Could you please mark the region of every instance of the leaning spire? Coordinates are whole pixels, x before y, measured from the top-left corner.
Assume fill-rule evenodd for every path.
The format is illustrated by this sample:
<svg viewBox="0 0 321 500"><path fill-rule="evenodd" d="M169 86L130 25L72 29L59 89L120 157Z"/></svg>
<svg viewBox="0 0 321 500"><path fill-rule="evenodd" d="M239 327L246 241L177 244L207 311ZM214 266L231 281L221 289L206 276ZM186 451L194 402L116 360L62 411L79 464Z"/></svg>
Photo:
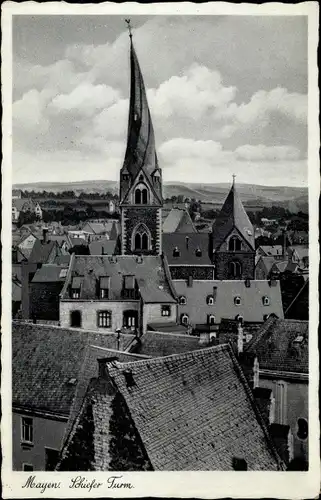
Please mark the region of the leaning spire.
<svg viewBox="0 0 321 500"><path fill-rule="evenodd" d="M128 185L124 184L121 187L121 199L124 199L128 190L138 174L142 170L149 179L154 188L161 190L161 184L158 183L156 188L152 178L156 171L160 176L160 171L156 153L154 131L147 99L143 77L133 43L133 37L130 19L126 19L130 41L130 98L128 123L127 144L123 166L121 171L121 175L128 172ZM161 191L155 194L161 197Z"/></svg>

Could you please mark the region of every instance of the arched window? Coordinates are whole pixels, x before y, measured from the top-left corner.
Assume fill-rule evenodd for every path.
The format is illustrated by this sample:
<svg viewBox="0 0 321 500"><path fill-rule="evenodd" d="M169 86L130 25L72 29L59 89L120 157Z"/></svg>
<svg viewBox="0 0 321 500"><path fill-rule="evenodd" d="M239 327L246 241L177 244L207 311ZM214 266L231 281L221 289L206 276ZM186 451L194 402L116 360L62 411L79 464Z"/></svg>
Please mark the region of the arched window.
<svg viewBox="0 0 321 500"><path fill-rule="evenodd" d="M240 279L242 275L242 267L240 262L238 261L231 261L229 264L229 277L232 279Z"/></svg>
<svg viewBox="0 0 321 500"><path fill-rule="evenodd" d="M148 204L148 190L145 184L142 183L138 185L135 190L135 194L134 198L135 200L135 204L139 205L143 204L144 205Z"/></svg>
<svg viewBox="0 0 321 500"><path fill-rule="evenodd" d="M215 316L211 314L207 316L207 321L208 325L214 325L215 323Z"/></svg>
<svg viewBox="0 0 321 500"><path fill-rule="evenodd" d="M241 303L241 298L238 296L237 295L234 299L234 304L236 305L240 305Z"/></svg>
<svg viewBox="0 0 321 500"><path fill-rule="evenodd" d="M240 251L241 249L241 241L238 237L234 236L232 236L229 241L228 246L228 250L231 251Z"/></svg>
<svg viewBox="0 0 321 500"><path fill-rule="evenodd" d="M264 297L263 295L262 300L264 306L268 306L270 304L270 300L269 297L265 296Z"/></svg>
<svg viewBox="0 0 321 500"><path fill-rule="evenodd" d="M207 298L206 303L207 301L207 305L214 305L214 299L213 295L209 295Z"/></svg>
<svg viewBox="0 0 321 500"><path fill-rule="evenodd" d="M149 230L148 229L144 224L139 224L141 225L137 226L133 233L132 246L132 250L135 251L148 251L150 248L150 243L151 239Z"/></svg>
<svg viewBox="0 0 321 500"><path fill-rule="evenodd" d="M186 305L186 297L184 296L180 296L179 299L179 304L182 305Z"/></svg>
<svg viewBox="0 0 321 500"><path fill-rule="evenodd" d="M188 325L189 319L188 315L186 314L182 314L181 317L181 324L184 325Z"/></svg>

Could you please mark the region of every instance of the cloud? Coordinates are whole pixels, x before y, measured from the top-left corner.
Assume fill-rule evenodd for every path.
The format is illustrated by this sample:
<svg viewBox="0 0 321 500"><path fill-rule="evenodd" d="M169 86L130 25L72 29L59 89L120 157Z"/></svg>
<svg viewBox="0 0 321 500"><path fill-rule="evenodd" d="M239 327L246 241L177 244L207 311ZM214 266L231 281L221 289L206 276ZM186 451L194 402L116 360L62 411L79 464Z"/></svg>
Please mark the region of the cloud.
<svg viewBox="0 0 321 500"><path fill-rule="evenodd" d="M261 144L256 146L248 145L244 145L236 148L235 153L236 158L240 160L255 161L279 161L298 160L300 157L300 150L293 146L271 146L269 147Z"/></svg>
<svg viewBox="0 0 321 500"><path fill-rule="evenodd" d="M195 163L200 158L205 161L211 163L215 162L215 159L219 158L220 160L225 159L229 156L230 152L224 152L220 143L211 140L205 141L182 138L174 138L162 144L159 148L159 153L165 164L171 164L180 161L191 160Z"/></svg>
<svg viewBox="0 0 321 500"><path fill-rule="evenodd" d="M52 101L51 104L52 109L57 113L74 111L78 114L82 114L87 116L91 116L93 115L103 108L107 108L109 107L120 99L120 92L106 85L94 85L90 83L84 82L71 91L69 94L64 94L56 96Z"/></svg>
<svg viewBox="0 0 321 500"><path fill-rule="evenodd" d="M186 70L182 76L174 76L162 84L156 89L152 89L148 91L148 98L152 109L155 116L169 117L179 115L196 121L202 118L208 111L225 105L234 99L236 92L236 87L224 87L222 83L222 77L218 71L212 71L204 66L194 64Z"/></svg>
<svg viewBox="0 0 321 500"><path fill-rule="evenodd" d="M307 120L307 95L296 93L289 93L287 89L278 87L270 91L260 90L253 95L248 103L243 103L238 105L234 102L229 104L224 108L219 109L214 116L217 119L223 119L236 120L241 125L250 125L256 122L263 124L267 124L272 114L276 112L286 116L288 118L306 126Z"/></svg>
<svg viewBox="0 0 321 500"><path fill-rule="evenodd" d="M26 132L33 133L33 132L40 133L45 133L49 127L49 120L44 115L44 110L47 102L50 97L50 92L46 91L39 92L38 90L32 89L23 95L21 99L13 103L13 126L22 129Z"/></svg>

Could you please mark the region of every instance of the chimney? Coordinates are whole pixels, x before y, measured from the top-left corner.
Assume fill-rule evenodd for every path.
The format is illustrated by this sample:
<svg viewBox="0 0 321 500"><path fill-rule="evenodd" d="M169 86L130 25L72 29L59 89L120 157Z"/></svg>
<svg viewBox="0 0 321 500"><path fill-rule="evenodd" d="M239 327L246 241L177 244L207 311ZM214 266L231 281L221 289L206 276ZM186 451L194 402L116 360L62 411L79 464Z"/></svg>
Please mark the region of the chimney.
<svg viewBox="0 0 321 500"><path fill-rule="evenodd" d="M47 238L48 228L43 228L43 243L46 244L47 242Z"/></svg>
<svg viewBox="0 0 321 500"><path fill-rule="evenodd" d="M259 387L259 364L257 356L254 361L253 370L253 389Z"/></svg>
<svg viewBox="0 0 321 500"><path fill-rule="evenodd" d="M106 254L104 252L104 247L102 244L101 251L101 255L102 255Z"/></svg>
<svg viewBox="0 0 321 500"><path fill-rule="evenodd" d="M282 255L285 260L286 252L286 232L284 228L283 230L283 242Z"/></svg>
<svg viewBox="0 0 321 500"><path fill-rule="evenodd" d="M237 353L239 354L243 352L243 340L244 334L242 322L241 320L238 320L237 331Z"/></svg>
<svg viewBox="0 0 321 500"><path fill-rule="evenodd" d="M187 284L188 287L192 287L193 285L193 278L190 274L188 277Z"/></svg>
<svg viewBox="0 0 321 500"><path fill-rule="evenodd" d="M189 236L187 236L185 237L186 249L190 248L189 247Z"/></svg>
<svg viewBox="0 0 321 500"><path fill-rule="evenodd" d="M122 330L118 329L116 331L117 336L116 339L116 348L119 352L120 349L121 337L121 331Z"/></svg>
<svg viewBox="0 0 321 500"><path fill-rule="evenodd" d="M114 394L115 392L115 387L109 374L107 366L107 363L111 363L116 361L119 359L116 357L108 357L104 358L99 358L97 359L98 363L98 378L107 382L108 383L107 388L107 393L110 394Z"/></svg>

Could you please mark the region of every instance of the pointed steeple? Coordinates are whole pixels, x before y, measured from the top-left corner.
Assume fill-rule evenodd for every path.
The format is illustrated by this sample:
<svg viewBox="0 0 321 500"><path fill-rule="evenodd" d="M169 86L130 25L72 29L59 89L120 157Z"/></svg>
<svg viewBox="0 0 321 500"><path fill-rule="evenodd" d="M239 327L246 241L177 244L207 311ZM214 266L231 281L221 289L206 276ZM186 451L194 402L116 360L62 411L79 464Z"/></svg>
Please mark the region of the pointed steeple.
<svg viewBox="0 0 321 500"><path fill-rule="evenodd" d="M234 228L237 229L253 250L255 248L254 233L253 227L251 221L250 221L237 191L235 183L235 177L233 174L233 183L226 199L223 205L220 213L214 222L212 231L213 233L213 250L217 249L223 242L229 234Z"/></svg>
<svg viewBox="0 0 321 500"><path fill-rule="evenodd" d="M124 200L138 173L143 173L149 182L154 193L161 203L162 198L160 176L161 178L161 172L158 166L158 162L156 153L154 132L143 78L133 43L129 20L126 20L129 28L130 44L130 69L131 75L130 94L129 117L128 123L127 146L123 166L121 170L120 189L120 203Z"/></svg>

